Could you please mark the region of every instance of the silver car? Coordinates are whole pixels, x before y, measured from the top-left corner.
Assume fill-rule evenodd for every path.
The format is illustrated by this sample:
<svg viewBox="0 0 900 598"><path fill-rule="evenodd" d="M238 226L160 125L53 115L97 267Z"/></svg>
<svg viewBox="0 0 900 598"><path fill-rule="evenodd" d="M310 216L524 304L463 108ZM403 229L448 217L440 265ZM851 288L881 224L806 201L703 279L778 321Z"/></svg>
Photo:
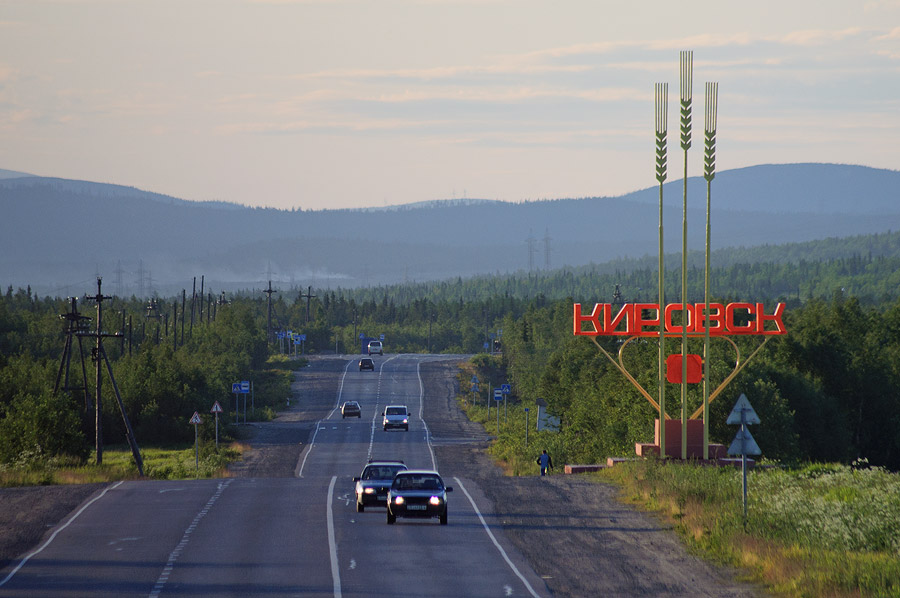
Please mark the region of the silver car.
<svg viewBox="0 0 900 598"><path fill-rule="evenodd" d="M386 431L390 428L401 428L407 431L409 430L409 414L406 405L388 405L382 413L383 417L383 430Z"/></svg>

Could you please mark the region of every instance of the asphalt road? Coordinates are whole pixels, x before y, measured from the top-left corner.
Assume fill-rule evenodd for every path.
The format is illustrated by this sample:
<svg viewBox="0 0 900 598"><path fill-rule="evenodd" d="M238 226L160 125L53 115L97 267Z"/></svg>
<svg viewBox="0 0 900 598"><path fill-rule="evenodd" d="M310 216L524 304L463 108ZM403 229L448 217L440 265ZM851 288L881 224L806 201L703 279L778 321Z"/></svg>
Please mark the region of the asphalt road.
<svg viewBox="0 0 900 598"><path fill-rule="evenodd" d="M376 372L358 372L355 358L326 374L339 379L331 410L310 430L296 423L296 439L311 438L298 453L293 477L243 477L218 480L119 483L108 487L74 512L27 558L0 572L0 596L150 596L205 596L440 597L549 596L545 583L496 528L486 526L488 504L473 479L445 478L454 490L449 496L449 526L440 526L436 520L401 520L388 527L384 508L367 508L365 513L356 513L352 479L370 457L402 459L412 468L435 468L437 464L424 412L420 363L436 356L375 355ZM385 404L406 404L411 411L410 431L381 431L380 414ZM345 400L357 400L362 406L362 418L342 419L338 406ZM281 434L294 434L290 422L280 424Z"/></svg>

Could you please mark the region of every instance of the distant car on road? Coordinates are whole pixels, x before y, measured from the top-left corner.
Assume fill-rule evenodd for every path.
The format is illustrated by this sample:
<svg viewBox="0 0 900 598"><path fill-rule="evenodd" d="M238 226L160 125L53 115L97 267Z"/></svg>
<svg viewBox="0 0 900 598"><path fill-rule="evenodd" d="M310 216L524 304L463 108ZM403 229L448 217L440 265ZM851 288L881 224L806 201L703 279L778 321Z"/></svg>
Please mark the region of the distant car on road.
<svg viewBox="0 0 900 598"><path fill-rule="evenodd" d="M406 405L388 405L383 412L383 430L386 431L390 428L401 428L408 431L409 427L409 414Z"/></svg>
<svg viewBox="0 0 900 598"><path fill-rule="evenodd" d="M367 350L368 355L376 354L383 355L383 346L381 341L377 341L373 340L368 343Z"/></svg>
<svg viewBox="0 0 900 598"><path fill-rule="evenodd" d="M348 401L343 404L341 410L343 420L343 418L356 416L357 418L361 418L361 409L359 404L355 401Z"/></svg>
<svg viewBox="0 0 900 598"><path fill-rule="evenodd" d="M387 495L395 475L399 472L408 469L402 461L378 460L370 460L361 473L359 477L354 477L357 508L357 512L364 512L366 506L375 506L384 507L387 503Z"/></svg>
<svg viewBox="0 0 900 598"><path fill-rule="evenodd" d="M365 357L359 360L359 371L370 370L374 371L375 367L374 362L371 358Z"/></svg>
<svg viewBox="0 0 900 598"><path fill-rule="evenodd" d="M394 478L387 496L387 524L395 524L397 517L424 518L439 518L441 525L446 525L448 521L448 514L446 493L452 491L452 487L445 486L441 477L436 471L424 470L407 470L398 472Z"/></svg>

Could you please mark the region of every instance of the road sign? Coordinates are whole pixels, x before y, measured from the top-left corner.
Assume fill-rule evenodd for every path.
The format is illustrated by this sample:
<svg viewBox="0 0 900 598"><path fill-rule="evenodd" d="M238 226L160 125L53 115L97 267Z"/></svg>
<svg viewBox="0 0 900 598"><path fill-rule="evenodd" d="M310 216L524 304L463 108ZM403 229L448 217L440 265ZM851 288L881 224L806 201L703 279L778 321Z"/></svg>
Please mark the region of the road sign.
<svg viewBox="0 0 900 598"><path fill-rule="evenodd" d="M471 388L471 392L478 392L479 390L478 384L472 384Z"/></svg>
<svg viewBox="0 0 900 598"><path fill-rule="evenodd" d="M198 412L195 411L193 415L190 420L191 425L192 424L201 424L202 422L201 418Z"/></svg>
<svg viewBox="0 0 900 598"><path fill-rule="evenodd" d="M240 385L242 395L243 394L249 394L250 392L250 382L248 381L242 381Z"/></svg>
<svg viewBox="0 0 900 598"><path fill-rule="evenodd" d="M501 390L502 394L510 394L511 390L511 385L509 384L501 384Z"/></svg>
<svg viewBox="0 0 900 598"><path fill-rule="evenodd" d="M384 334L380 334L380 340L383 341L385 340L385 336Z"/></svg>
<svg viewBox="0 0 900 598"><path fill-rule="evenodd" d="M298 340L303 341L304 341L307 339L307 335L305 334L298 334L297 336Z"/></svg>
<svg viewBox="0 0 900 598"><path fill-rule="evenodd" d="M216 401L211 409L211 413L223 413L223 410L221 406L218 401Z"/></svg>
<svg viewBox="0 0 900 598"><path fill-rule="evenodd" d="M760 420L758 416L745 395L741 394L727 419L726 423L732 425L740 425L759 424Z"/></svg>
<svg viewBox="0 0 900 598"><path fill-rule="evenodd" d="M237 394L241 393L241 385L238 381L238 383L233 383L232 386L232 393L236 393Z"/></svg>
<svg viewBox="0 0 900 598"><path fill-rule="evenodd" d="M733 455L761 455L761 450L755 440L752 436L748 428L742 427L737 433L732 443L728 449L728 454Z"/></svg>
<svg viewBox="0 0 900 598"><path fill-rule="evenodd" d="M474 384L478 384L479 382L477 375L473 375L471 381Z"/></svg>
<svg viewBox="0 0 900 598"><path fill-rule="evenodd" d="M493 390L493 396L494 400L499 402L503 400L503 397L501 389L497 388Z"/></svg>

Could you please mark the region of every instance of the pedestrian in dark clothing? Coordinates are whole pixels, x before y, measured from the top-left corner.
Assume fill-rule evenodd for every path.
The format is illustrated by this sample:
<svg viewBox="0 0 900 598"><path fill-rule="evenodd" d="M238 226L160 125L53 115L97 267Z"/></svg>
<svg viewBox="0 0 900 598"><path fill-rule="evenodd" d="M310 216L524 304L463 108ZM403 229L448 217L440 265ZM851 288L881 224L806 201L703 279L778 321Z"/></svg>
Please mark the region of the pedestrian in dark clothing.
<svg viewBox="0 0 900 598"><path fill-rule="evenodd" d="M548 472L548 471L553 469L552 459L545 449L542 453L538 458L536 462L540 467L541 476L545 476Z"/></svg>

